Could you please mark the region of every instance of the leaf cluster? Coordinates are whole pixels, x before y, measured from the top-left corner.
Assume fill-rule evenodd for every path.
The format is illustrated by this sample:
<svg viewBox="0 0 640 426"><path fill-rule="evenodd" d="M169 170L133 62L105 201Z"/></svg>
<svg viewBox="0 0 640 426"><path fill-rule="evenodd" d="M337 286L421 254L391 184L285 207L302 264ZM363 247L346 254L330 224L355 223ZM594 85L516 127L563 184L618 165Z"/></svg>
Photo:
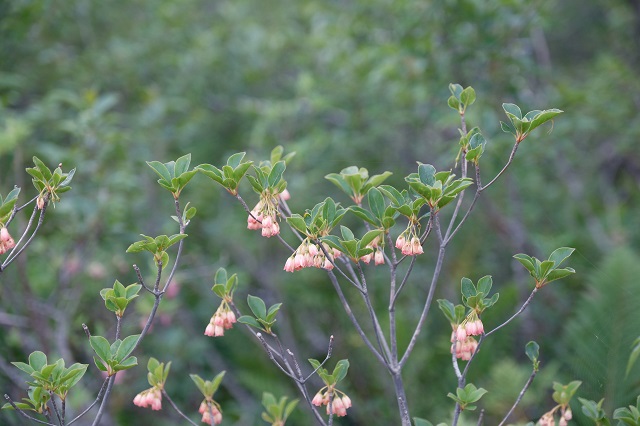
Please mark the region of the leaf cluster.
<svg viewBox="0 0 640 426"><path fill-rule="evenodd" d="M205 398L205 399L209 400L213 400L213 396L218 389L225 375L226 371L222 371L215 376L212 381L202 379L201 377L195 374L190 374L191 378Z"/></svg>
<svg viewBox="0 0 640 426"><path fill-rule="evenodd" d="M58 167L52 172L38 157L34 156L33 160L35 167L25 169L32 177L32 181L35 187L39 192L41 196L48 192L51 201L56 202L60 200L59 194L69 191L71 188L69 184L73 178L76 170L75 168L67 173L63 173L61 167Z"/></svg>
<svg viewBox="0 0 640 426"><path fill-rule="evenodd" d="M126 251L128 253L133 253L147 251L153 254L155 263L162 262L162 268L166 267L169 262L169 256L166 250L170 247L188 236L187 234L175 234L171 236L161 235L155 238L141 234L144 239L131 244Z"/></svg>
<svg viewBox="0 0 640 426"><path fill-rule="evenodd" d="M502 107L509 119L509 123L501 122L501 127L504 132L513 134L517 143L519 143L527 137L531 131L562 113L563 111L555 108L546 110L532 110L523 116L521 110L517 105L509 103L503 103Z"/></svg>
<svg viewBox="0 0 640 426"><path fill-rule="evenodd" d="M0 193L0 224L3 225L8 221L14 209L20 191L20 187L16 187L8 193L3 199Z"/></svg>
<svg viewBox="0 0 640 426"><path fill-rule="evenodd" d="M101 371L106 372L108 376L112 376L118 371L129 369L137 365L137 358L129 355L135 347L140 335L132 335L127 337L123 340L117 339L114 343L110 344L108 340L101 336L90 336L90 344L97 356L93 357L96 365Z"/></svg>
<svg viewBox="0 0 640 426"><path fill-rule="evenodd" d="M184 188L197 172L195 169L190 171L188 171L191 159L191 154L187 154L175 160L166 163L162 163L158 161L150 161L146 163L160 176L158 183L164 188L170 191L176 200Z"/></svg>
<svg viewBox="0 0 640 426"><path fill-rule="evenodd" d="M230 193L236 196L240 182L247 172L253 161L242 161L246 153L244 152L240 152L232 155L228 158L226 164L220 169L210 164L202 164L197 166L196 170L202 173L221 185Z"/></svg>
<svg viewBox="0 0 640 426"><path fill-rule="evenodd" d="M260 298L256 296L248 295L247 300L248 305L255 316L245 315L241 316L237 321L241 323L249 325L261 330L271 335L271 329L276 322L275 318L282 304L283 303L277 303L273 305L267 310L265 302Z"/></svg>
<svg viewBox="0 0 640 426"><path fill-rule="evenodd" d="M347 226L340 226L342 238L333 235L329 235L321 238L321 241L325 242L330 246L340 251L349 257L352 261L357 262L360 258L373 252L373 248L368 247L374 240L382 236L384 231L379 229L369 230L361 239L357 239L352 231Z"/></svg>
<svg viewBox="0 0 640 426"><path fill-rule="evenodd" d="M294 214L287 218L287 223L295 229L311 239L315 239L319 237L328 235L331 231L342 219L348 210L341 207L332 198L328 197L325 200L317 204L310 210L306 210L304 215Z"/></svg>
<svg viewBox="0 0 640 426"><path fill-rule="evenodd" d="M553 251L547 260L541 261L534 257L529 256L525 254L517 254L512 256L517 260L528 270L530 274L535 280L536 288L540 288L552 281L560 279L576 272L573 268L558 268L574 251L574 248L562 247Z"/></svg>
<svg viewBox="0 0 640 426"><path fill-rule="evenodd" d="M227 275L227 271L223 268L219 268L216 272L214 279L214 284L212 288L212 291L223 300L229 300L233 298L233 294L238 285L238 279L237 274L234 274L229 277Z"/></svg>
<svg viewBox="0 0 640 426"><path fill-rule="evenodd" d="M457 402L460 406L461 410L465 410L472 411L478 408L473 404L480 400L482 396L488 392L488 391L482 388L476 388L476 386L470 383L463 388L456 388L456 394L450 393L449 392L447 396Z"/></svg>
<svg viewBox="0 0 640 426"><path fill-rule="evenodd" d="M359 168L355 165L342 169L339 174L333 173L326 175L325 178L333 183L346 193L357 205L360 205L364 197L370 189L382 184L392 173L387 171L381 174L370 176L366 168Z"/></svg>
<svg viewBox="0 0 640 426"><path fill-rule="evenodd" d="M116 280L112 288L101 289L100 294L104 301L107 309L115 313L119 317L123 316L126 308L131 301L138 296L139 291L143 287L139 284L132 284L126 287Z"/></svg>
<svg viewBox="0 0 640 426"><path fill-rule="evenodd" d="M268 392L264 392L262 398L262 404L266 411L262 413L262 419L267 422L272 424L272 426L284 426L288 418L299 402L297 399L291 401L287 403L288 398L284 396L277 400L274 395Z"/></svg>
<svg viewBox="0 0 640 426"><path fill-rule="evenodd" d="M432 165L419 163L418 172L410 174L405 179L411 188L424 198L432 210L438 210L455 199L456 195L464 190L472 184L472 179L468 178L464 178L454 179L455 175L450 171L436 172L436 169Z"/></svg>
<svg viewBox="0 0 640 426"><path fill-rule="evenodd" d="M73 386L77 384L86 372L88 365L86 364L75 363L66 369L64 359L59 359L52 364L48 364L47 356L42 352L36 351L29 354L28 363L16 362L12 362L12 364L32 377L33 381L27 382L29 386L28 398L23 398L24 403L16 403L17 407L23 410L28 410L42 413L51 394L57 395L61 400L65 400L68 392ZM1 409L9 409L14 408L9 404L5 404Z"/></svg>
<svg viewBox="0 0 640 426"><path fill-rule="evenodd" d="M163 388L166 381L171 367L171 362L166 363L160 363L155 357L151 357L147 364L148 373L147 374L147 378L149 383L152 387L156 387Z"/></svg>
<svg viewBox="0 0 640 426"><path fill-rule="evenodd" d="M331 374L329 374L328 370L322 367L322 363L315 359L308 359L309 362L316 371L318 375L323 381L326 386L333 387L338 383L345 378L348 372L349 366L349 361L345 359L338 361Z"/></svg>

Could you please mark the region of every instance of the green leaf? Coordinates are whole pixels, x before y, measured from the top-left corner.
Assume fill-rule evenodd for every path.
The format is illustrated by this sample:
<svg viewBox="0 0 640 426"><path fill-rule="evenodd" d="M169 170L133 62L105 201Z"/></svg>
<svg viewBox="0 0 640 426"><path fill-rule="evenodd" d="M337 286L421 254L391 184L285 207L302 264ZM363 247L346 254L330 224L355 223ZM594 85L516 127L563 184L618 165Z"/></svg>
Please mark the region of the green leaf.
<svg viewBox="0 0 640 426"><path fill-rule="evenodd" d="M430 186L434 185L436 180L435 177L436 171L435 167L429 164L425 164L419 163L418 172L419 179L422 184Z"/></svg>
<svg viewBox="0 0 640 426"><path fill-rule="evenodd" d="M286 218L287 223L295 229L300 232L306 235L307 231L307 226L305 221L301 216L297 214L294 214L289 217Z"/></svg>
<svg viewBox="0 0 640 426"><path fill-rule="evenodd" d="M547 276L546 279L546 283L547 283L563 278L567 276L575 273L575 270L572 268L565 268L561 269L555 269L550 272Z"/></svg>
<svg viewBox="0 0 640 426"><path fill-rule="evenodd" d="M159 175L162 180L163 178L166 182L170 182L172 177L167 168L164 164L158 161L147 161L147 164Z"/></svg>
<svg viewBox="0 0 640 426"><path fill-rule="evenodd" d="M268 177L268 183L270 187L274 187L275 185L279 183L286 168L286 165L284 161L280 161L274 164Z"/></svg>
<svg viewBox="0 0 640 426"><path fill-rule="evenodd" d="M129 369L134 367L138 365L136 356L131 356L118 364L114 366L114 370L119 371Z"/></svg>
<svg viewBox="0 0 640 426"><path fill-rule="evenodd" d="M188 171L191 159L191 154L189 153L177 159L175 163L175 176L177 177Z"/></svg>
<svg viewBox="0 0 640 426"><path fill-rule="evenodd" d="M392 175L392 172L386 171L384 173L372 176L368 179L362 189L362 194L366 193L372 189L372 188L376 187L384 182L388 177Z"/></svg>
<svg viewBox="0 0 640 426"><path fill-rule="evenodd" d="M537 127L550 120L551 120L558 115L564 112L564 111L557 109L550 109L542 111L535 115L535 118L532 120L529 131L531 131Z"/></svg>
<svg viewBox="0 0 640 426"><path fill-rule="evenodd" d="M102 360L98 357L97 356L93 356L94 362L99 370L105 372L108 370Z"/></svg>
<svg viewBox="0 0 640 426"><path fill-rule="evenodd" d="M238 317L237 322L249 325L259 329L263 329L263 328L254 317L246 315L245 315Z"/></svg>
<svg viewBox="0 0 640 426"><path fill-rule="evenodd" d="M463 277L461 281L461 291L462 295L466 298L474 297L477 293L475 287L470 279Z"/></svg>
<svg viewBox="0 0 640 426"><path fill-rule="evenodd" d="M355 237L353 233L348 227L344 226L341 225L340 227L343 240L349 241L351 240L355 240Z"/></svg>
<svg viewBox="0 0 640 426"><path fill-rule="evenodd" d="M36 371L40 371L43 367L47 365L47 356L43 352L39 351L35 351L30 354L28 359L29 361L29 365ZM36 157L33 158L36 159Z"/></svg>
<svg viewBox="0 0 640 426"><path fill-rule="evenodd" d="M116 353L115 359L119 362L123 360L127 356L130 354L139 339L140 335L132 335L125 338L120 345Z"/></svg>
<svg viewBox="0 0 640 426"><path fill-rule="evenodd" d="M415 417L413 418L414 426L433 426L432 423L424 419Z"/></svg>
<svg viewBox="0 0 640 426"><path fill-rule="evenodd" d="M522 114L520 109L517 105L509 103L503 103L502 106L504 110L507 115L512 115L519 119L522 119Z"/></svg>
<svg viewBox="0 0 640 426"><path fill-rule="evenodd" d="M90 340L90 344L96 353L102 360L106 361L111 359L111 349L109 343L107 339L101 336L91 336L89 340Z"/></svg>
<svg viewBox="0 0 640 426"><path fill-rule="evenodd" d="M321 364L318 360L314 359L308 359L308 361L312 366L313 369L316 370L320 368Z"/></svg>
<svg viewBox="0 0 640 426"><path fill-rule="evenodd" d="M34 156L33 161L36 167L42 174L45 180L48 181L52 178L52 174L50 170L38 157Z"/></svg>
<svg viewBox="0 0 640 426"><path fill-rule="evenodd" d="M215 376L212 382L212 390L211 397L217 391L223 379L226 372L227 371L222 371Z"/></svg>
<svg viewBox="0 0 640 426"><path fill-rule="evenodd" d="M36 370L29 365L25 363L21 362L11 362L14 366L26 373L30 375Z"/></svg>
<svg viewBox="0 0 640 426"><path fill-rule="evenodd" d="M283 303L279 303L272 305L267 312L266 321L270 322L274 320L282 304Z"/></svg>
<svg viewBox="0 0 640 426"><path fill-rule="evenodd" d="M190 374L190 377L200 391L203 395L204 396L206 396L205 381L199 376L195 374Z"/></svg>
<svg viewBox="0 0 640 426"><path fill-rule="evenodd" d="M462 91L460 95L460 101L464 104L465 108L470 105L474 103L476 99L476 95L475 90L471 87L469 86Z"/></svg>
<svg viewBox="0 0 640 426"><path fill-rule="evenodd" d="M451 302L445 299L438 299L437 301L440 309L448 320L452 323L456 323L455 307L454 306Z"/></svg>
<svg viewBox="0 0 640 426"><path fill-rule="evenodd" d="M349 365L349 360L346 359L338 361L332 373L332 375L335 379L335 383L336 383L342 380L346 377L348 371Z"/></svg>
<svg viewBox="0 0 640 426"><path fill-rule="evenodd" d="M477 290L485 295L488 295L492 287L492 277L489 275L483 277L478 281L477 286Z"/></svg>
<svg viewBox="0 0 640 426"><path fill-rule="evenodd" d="M525 352L528 358L535 364L537 361L539 357L539 346L535 341L531 341L527 343L525 348Z"/></svg>
<svg viewBox="0 0 640 426"><path fill-rule="evenodd" d="M532 276L535 276L535 268L533 259L529 256L525 254L517 254L512 257L517 260L529 271Z"/></svg>
<svg viewBox="0 0 640 426"><path fill-rule="evenodd" d="M382 235L384 231L377 229L376 230L372 230L367 232L362 238L360 242L361 247L363 248L373 242L373 240L374 240Z"/></svg>
<svg viewBox="0 0 640 426"><path fill-rule="evenodd" d="M160 365L159 361L155 358L154 357L150 357L150 358L148 361L147 368L149 372L152 372L156 370Z"/></svg>
<svg viewBox="0 0 640 426"><path fill-rule="evenodd" d="M247 300L249 307L256 317L262 319L266 319L267 312L265 302L260 298L252 295L248 295Z"/></svg>
<svg viewBox="0 0 640 426"><path fill-rule="evenodd" d="M562 247L553 251L548 260L555 262L555 267L557 267L572 254L575 250L575 248L566 247Z"/></svg>
<svg viewBox="0 0 640 426"><path fill-rule="evenodd" d="M632 349L627 365L626 369L625 376L627 376L640 355L640 337L638 337L633 343L632 345ZM16 365L15 362L14 365Z"/></svg>
<svg viewBox="0 0 640 426"><path fill-rule="evenodd" d="M371 211L376 218L381 219L384 215L385 208L384 199L382 193L377 188L373 188L368 191L367 196L367 201L371 210Z"/></svg>
<svg viewBox="0 0 640 426"><path fill-rule="evenodd" d="M460 103L460 101L453 96L450 96L447 101L448 106L453 109L457 111L459 111Z"/></svg>

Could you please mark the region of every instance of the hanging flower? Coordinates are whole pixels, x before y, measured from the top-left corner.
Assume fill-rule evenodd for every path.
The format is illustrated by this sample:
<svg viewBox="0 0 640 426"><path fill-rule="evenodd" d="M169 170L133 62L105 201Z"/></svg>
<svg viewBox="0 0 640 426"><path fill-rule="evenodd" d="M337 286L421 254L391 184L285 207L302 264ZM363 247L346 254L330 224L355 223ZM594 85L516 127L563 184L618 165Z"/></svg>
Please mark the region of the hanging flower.
<svg viewBox="0 0 640 426"><path fill-rule="evenodd" d="M162 407L162 393L160 387L153 387L137 394L133 401L134 405L144 408L150 408L153 410L160 410Z"/></svg>
<svg viewBox="0 0 640 426"><path fill-rule="evenodd" d="M0 229L0 255L5 253L11 249L15 247L15 242L8 231L7 227L2 226Z"/></svg>
<svg viewBox="0 0 640 426"><path fill-rule="evenodd" d="M215 337L224 336L224 329L231 329L236 321L236 317L234 313L227 302L223 300L211 319L205 330L204 334L208 336Z"/></svg>

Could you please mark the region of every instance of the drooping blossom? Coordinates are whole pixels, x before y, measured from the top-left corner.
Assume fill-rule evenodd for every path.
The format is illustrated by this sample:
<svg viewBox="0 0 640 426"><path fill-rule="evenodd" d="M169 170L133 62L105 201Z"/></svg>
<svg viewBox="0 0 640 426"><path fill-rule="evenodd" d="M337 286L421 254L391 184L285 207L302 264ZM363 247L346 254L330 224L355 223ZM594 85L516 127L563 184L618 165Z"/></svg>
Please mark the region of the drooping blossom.
<svg viewBox="0 0 640 426"><path fill-rule="evenodd" d="M288 272L292 272L309 267L313 267L330 270L333 269L333 260L341 254L340 251L333 249L323 242L322 245L323 251L318 245L306 238L286 261L283 270ZM325 256L325 251L329 255Z"/></svg>
<svg viewBox="0 0 640 426"><path fill-rule="evenodd" d="M466 361L470 360L472 356L475 352L477 348L478 343L473 337L467 336L462 340L458 339L458 335L456 332L452 332L451 343L452 341L452 352L454 352L457 358ZM464 329L461 325L457 330Z"/></svg>
<svg viewBox="0 0 640 426"><path fill-rule="evenodd" d="M224 329L231 329L236 321L236 316L229 306L227 302L223 300L211 319L205 330L204 334L208 336L215 337L224 336Z"/></svg>
<svg viewBox="0 0 640 426"><path fill-rule="evenodd" d="M398 237L395 244L396 248L400 249L403 255L410 256L418 255L423 253L423 247L417 232L417 228L414 222L410 222L408 226Z"/></svg>
<svg viewBox="0 0 640 426"><path fill-rule="evenodd" d="M205 400L200 404L199 411L202 416L201 422L211 425L219 425L222 421L222 413L220 408L218 404L214 401L209 402Z"/></svg>
<svg viewBox="0 0 640 426"><path fill-rule="evenodd" d="M15 241L11 236L7 228L3 226L0 229L0 255L5 253L11 249L15 247Z"/></svg>
<svg viewBox="0 0 640 426"><path fill-rule="evenodd" d="M312 405L319 406L326 405L327 414L333 414L340 417L347 415L347 409L351 407L352 405L351 399L343 392L335 388L325 387L316 393L316 394L312 400ZM333 397L330 395L333 394Z"/></svg>
<svg viewBox="0 0 640 426"><path fill-rule="evenodd" d="M272 194L270 191L266 190L260 195L260 200L251 211L247 219L247 228L253 230L260 230L263 237L271 237L279 234L280 230L278 222L278 201L281 195L282 194Z"/></svg>
<svg viewBox="0 0 640 426"><path fill-rule="evenodd" d="M368 264L373 260L375 265L379 265L384 264L384 254L383 250L384 246L383 241L381 236L378 236L367 245L366 247L374 250L370 253L361 257L360 260Z"/></svg>
<svg viewBox="0 0 640 426"><path fill-rule="evenodd" d="M153 410L160 410L162 407L162 393L160 388L156 387L153 387L144 391L143 391L136 395L133 401L134 405L144 408L150 408Z"/></svg>

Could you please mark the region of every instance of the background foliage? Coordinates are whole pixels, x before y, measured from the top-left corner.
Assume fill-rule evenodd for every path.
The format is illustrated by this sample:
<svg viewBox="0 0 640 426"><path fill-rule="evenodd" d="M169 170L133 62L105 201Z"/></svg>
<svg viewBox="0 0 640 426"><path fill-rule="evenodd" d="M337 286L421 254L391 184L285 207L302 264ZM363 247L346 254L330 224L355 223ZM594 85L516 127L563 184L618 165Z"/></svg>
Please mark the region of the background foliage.
<svg viewBox="0 0 640 426"><path fill-rule="evenodd" d="M487 416L500 416L520 388L514 377L526 378L523 345L534 337L541 345L543 373L517 414L520 421L536 418L548 407L551 381L583 380L582 396L597 400L604 395L608 409L633 403L640 388L637 367L626 380L620 377L630 345L640 327L637 273L640 217L638 213L640 109L640 8L635 0L497 0L397 1L381 0L258 2L245 0L126 2L0 0L0 192L5 194L16 184L24 188L25 200L34 194L24 172L33 154L67 170L77 167L73 191L49 214L43 234L17 266L3 274L0 291L0 390L18 395L25 379L8 363L36 350L89 364L88 345L79 324L85 322L98 334L109 334L112 323L97 292L117 279L126 284L136 281L130 265L143 259L123 252L138 234L171 234L172 200L161 192L144 160L166 161L191 151L194 163L220 164L230 153L245 150L257 161L278 144L298 153L287 170L292 209L298 212L322 200L333 187L322 176L356 163L374 174L392 170L391 183L399 183L421 160L448 169L457 150L456 117L446 106L448 82L474 86L479 98L467 118L489 138L484 168L497 168L508 155L509 139L498 127L501 102L514 102L527 109L557 107L566 111L550 134L527 138L508 176L483 196L472 219L454 243L437 297L456 298L460 277L492 274L502 299L484 323L502 320L531 290L524 270L510 260L513 253L524 252L540 257L559 245L579 248L571 263L578 275L542 291L529 312L497 338L487 341L472 378L476 385L497 390L487 395ZM316 271L282 272L287 253L247 230L244 212L234 200L198 177L184 195L200 210L190 229L176 294L162 303L159 321L144 344L143 353L174 364L167 384L183 407L200 403L186 373L209 377L226 368L227 374L221 391L226 423L258 424L262 391L295 396L294 390L247 335L235 329L222 339L205 338L202 333L218 302L209 289L218 266L240 274L239 301L249 290L270 302L284 301L280 333L301 357L322 358L330 334L336 335L336 359L350 358L349 391L358 396L344 424L393 424L397 415L387 375L370 373L378 368L352 329L324 275ZM412 413L436 421L447 421L452 407L445 395L455 387L448 351L448 325L435 313L410 363L413 373L406 381ZM122 375L123 385L110 401L111 424L173 424L174 420L135 408L130 401L145 385L145 372L140 367ZM411 302L425 291L415 282L403 299L405 328L411 331L419 308ZM126 317L127 334L138 333L140 318L152 305L140 297ZM101 380L94 368L85 378L86 395L76 394L70 403L79 408L91 400ZM290 422L302 425L305 414L297 411ZM2 413L3 422L18 424L13 414ZM248 185L240 189L254 203Z"/></svg>

